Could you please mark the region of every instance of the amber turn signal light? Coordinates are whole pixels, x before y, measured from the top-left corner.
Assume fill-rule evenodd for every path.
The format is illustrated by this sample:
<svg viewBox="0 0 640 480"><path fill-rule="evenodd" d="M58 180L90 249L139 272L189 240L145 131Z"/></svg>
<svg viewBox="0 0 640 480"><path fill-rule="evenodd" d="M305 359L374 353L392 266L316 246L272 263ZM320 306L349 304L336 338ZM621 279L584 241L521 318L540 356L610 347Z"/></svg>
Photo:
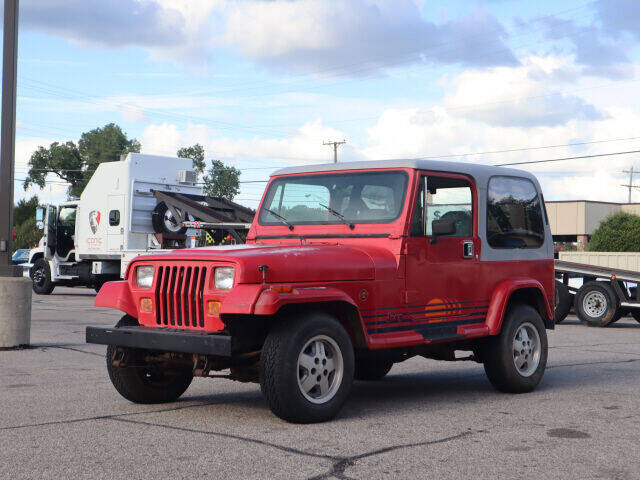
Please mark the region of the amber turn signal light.
<svg viewBox="0 0 640 480"><path fill-rule="evenodd" d="M278 286L272 286L271 289L277 292L282 293L290 293L293 289L294 288L290 285L280 285Z"/></svg>
<svg viewBox="0 0 640 480"><path fill-rule="evenodd" d="M221 306L221 302L217 301L208 301L208 314L211 315L218 315L220 312Z"/></svg>
<svg viewBox="0 0 640 480"><path fill-rule="evenodd" d="M152 298L141 298L140 301L140 311L145 312L151 312L153 308L153 303L151 299Z"/></svg>

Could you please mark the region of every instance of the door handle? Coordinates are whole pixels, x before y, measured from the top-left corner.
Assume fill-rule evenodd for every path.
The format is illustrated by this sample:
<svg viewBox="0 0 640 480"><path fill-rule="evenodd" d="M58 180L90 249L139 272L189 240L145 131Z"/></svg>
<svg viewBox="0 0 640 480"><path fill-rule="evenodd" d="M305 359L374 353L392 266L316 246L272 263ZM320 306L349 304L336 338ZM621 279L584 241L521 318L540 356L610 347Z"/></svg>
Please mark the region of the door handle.
<svg viewBox="0 0 640 480"><path fill-rule="evenodd" d="M464 241L462 244L462 254L463 258L473 258L474 254L474 245L473 241Z"/></svg>

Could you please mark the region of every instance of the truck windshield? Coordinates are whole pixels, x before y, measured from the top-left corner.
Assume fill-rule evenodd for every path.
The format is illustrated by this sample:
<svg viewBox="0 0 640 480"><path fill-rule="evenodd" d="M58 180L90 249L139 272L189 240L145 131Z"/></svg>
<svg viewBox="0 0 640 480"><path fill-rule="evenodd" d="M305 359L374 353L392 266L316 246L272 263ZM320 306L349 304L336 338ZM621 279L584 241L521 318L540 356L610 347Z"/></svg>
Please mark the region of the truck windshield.
<svg viewBox="0 0 640 480"><path fill-rule="evenodd" d="M402 210L409 175L401 171L385 171L383 172L353 172L334 174L319 174L278 178L271 183L265 197L258 219L260 225L281 225L282 221L268 211L276 213L292 224L387 223L393 222L399 217Z"/></svg>

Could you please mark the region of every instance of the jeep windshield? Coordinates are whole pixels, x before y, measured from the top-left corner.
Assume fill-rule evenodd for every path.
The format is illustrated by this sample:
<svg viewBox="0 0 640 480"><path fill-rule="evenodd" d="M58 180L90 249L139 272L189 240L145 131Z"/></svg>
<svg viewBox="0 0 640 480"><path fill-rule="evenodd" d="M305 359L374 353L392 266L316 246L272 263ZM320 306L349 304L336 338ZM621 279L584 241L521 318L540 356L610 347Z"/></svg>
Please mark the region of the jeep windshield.
<svg viewBox="0 0 640 480"><path fill-rule="evenodd" d="M409 176L404 171L383 171L381 172L349 172L330 174L316 174L276 178L270 185L262 205L258 219L260 225L268 226L283 225L283 219L293 225L388 223L395 221L401 215Z"/></svg>

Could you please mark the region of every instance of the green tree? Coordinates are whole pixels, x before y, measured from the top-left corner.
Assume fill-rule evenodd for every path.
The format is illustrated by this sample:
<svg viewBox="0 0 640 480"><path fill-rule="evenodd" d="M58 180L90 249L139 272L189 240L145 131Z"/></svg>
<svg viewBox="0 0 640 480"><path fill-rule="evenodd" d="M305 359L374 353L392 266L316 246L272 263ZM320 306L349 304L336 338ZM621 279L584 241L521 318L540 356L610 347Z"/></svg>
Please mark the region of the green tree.
<svg viewBox="0 0 640 480"><path fill-rule="evenodd" d="M31 218L35 218L35 211L39 204L39 200L37 196L33 196L28 200L22 199L15 205L13 213L13 218L14 226L20 225Z"/></svg>
<svg viewBox="0 0 640 480"><path fill-rule="evenodd" d="M52 173L70 184L68 192L71 197L79 197L89 180L100 163L120 160L120 156L132 152L139 152L141 147L140 142L135 139L129 139L119 126L112 123L102 127L83 133L77 145L70 141L62 144L55 141L48 149L41 146L32 154L29 163L29 171L24 183L25 190L32 183L44 188L46 181L47 174Z"/></svg>
<svg viewBox="0 0 640 480"><path fill-rule="evenodd" d="M70 195L75 196L75 192L79 189L80 193L84 185L82 182L84 174L84 162L76 145L74 142L69 141L65 143L54 142L47 148L40 146L31 156L29 163L29 171L24 182L25 191L32 183L42 188L46 185L46 178L49 173L53 173L63 180L70 184L69 191Z"/></svg>
<svg viewBox="0 0 640 480"><path fill-rule="evenodd" d="M42 236L42 232L36 225L35 215L17 226L14 229L16 236L14 240L14 249L29 248L36 246Z"/></svg>
<svg viewBox="0 0 640 480"><path fill-rule="evenodd" d="M199 175L203 174L206 166L205 159L205 155L204 148L199 144L192 145L194 146L180 148L177 152L177 156L181 158L188 158L192 160L193 168Z"/></svg>
<svg viewBox="0 0 640 480"><path fill-rule="evenodd" d="M599 227L595 230L590 239L587 248L590 251L632 252L640 252L640 216L622 212L618 212L608 217L600 223Z"/></svg>
<svg viewBox="0 0 640 480"><path fill-rule="evenodd" d="M240 170L234 167L225 166L220 160L212 160L211 165L203 179L204 183L204 191L205 195L217 197L222 197L231 200L239 193L239 184Z"/></svg>

